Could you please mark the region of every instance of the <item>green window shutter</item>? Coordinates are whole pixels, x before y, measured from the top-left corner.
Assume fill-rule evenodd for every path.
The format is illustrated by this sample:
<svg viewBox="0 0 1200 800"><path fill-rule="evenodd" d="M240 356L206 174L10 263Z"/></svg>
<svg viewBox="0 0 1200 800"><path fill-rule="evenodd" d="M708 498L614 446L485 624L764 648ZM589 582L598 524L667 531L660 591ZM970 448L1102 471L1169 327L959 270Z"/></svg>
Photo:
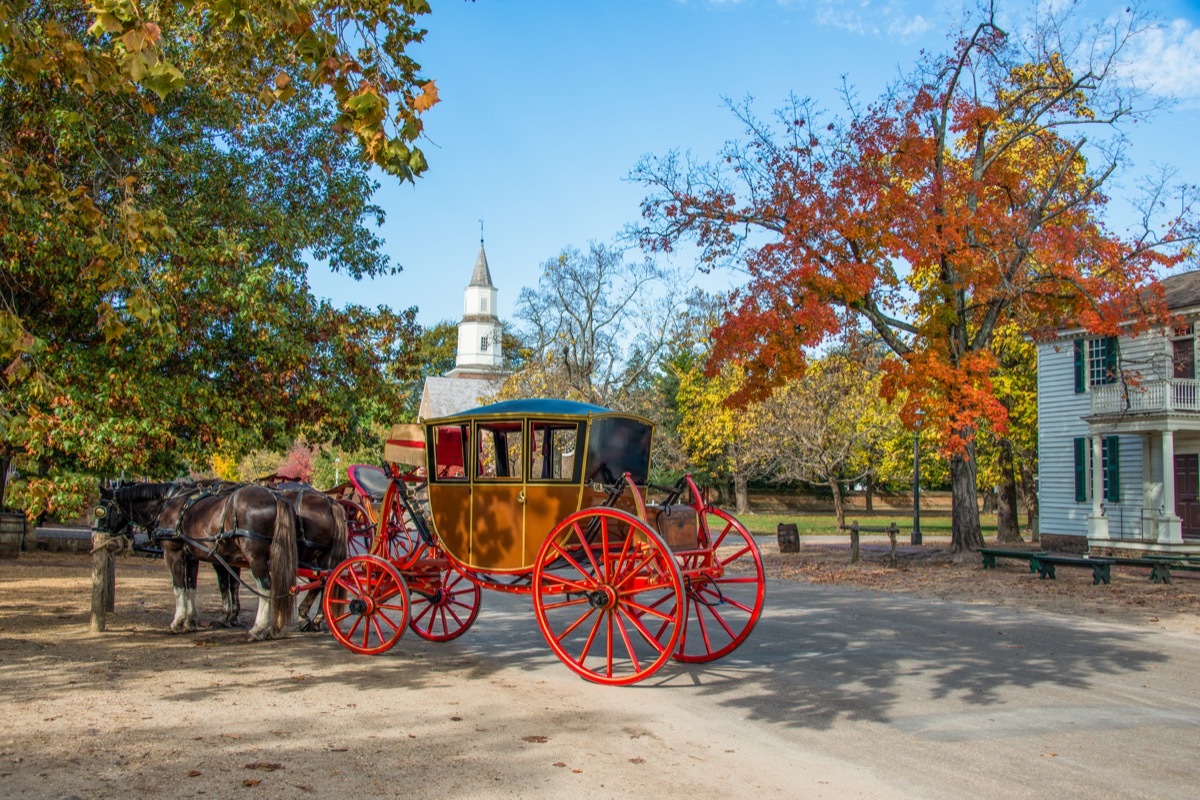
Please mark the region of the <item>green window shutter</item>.
<svg viewBox="0 0 1200 800"><path fill-rule="evenodd" d="M1087 502L1087 438L1074 438L1074 465L1075 487L1075 502Z"/></svg>
<svg viewBox="0 0 1200 800"><path fill-rule="evenodd" d="M1086 366L1086 350L1084 340L1078 339L1074 341L1074 369L1075 393L1083 393L1086 389L1086 379L1087 375Z"/></svg>
<svg viewBox="0 0 1200 800"><path fill-rule="evenodd" d="M1108 337L1103 340L1105 349L1105 362L1103 382L1107 384L1116 382L1118 371L1118 346L1116 337Z"/></svg>
<svg viewBox="0 0 1200 800"><path fill-rule="evenodd" d="M1119 437L1111 436L1106 438L1105 481L1105 498L1111 502L1120 502L1119 456Z"/></svg>

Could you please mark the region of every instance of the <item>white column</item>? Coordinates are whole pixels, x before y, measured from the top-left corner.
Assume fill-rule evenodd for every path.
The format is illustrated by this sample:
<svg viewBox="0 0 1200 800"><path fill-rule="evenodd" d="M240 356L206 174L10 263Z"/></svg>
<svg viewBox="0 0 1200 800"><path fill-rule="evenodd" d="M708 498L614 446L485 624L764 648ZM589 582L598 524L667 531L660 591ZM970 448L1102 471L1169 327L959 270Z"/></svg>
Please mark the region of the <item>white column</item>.
<svg viewBox="0 0 1200 800"><path fill-rule="evenodd" d="M1181 520L1175 513L1176 490L1174 464L1174 446L1173 431L1165 430L1162 434L1162 459L1163 477L1162 508L1163 523L1160 525L1158 541L1162 543L1182 543Z"/></svg>
<svg viewBox="0 0 1200 800"><path fill-rule="evenodd" d="M1091 464L1092 468L1091 480L1092 488L1092 509L1088 519L1088 539L1109 539L1109 533L1108 519L1104 513L1104 481L1102 437L1098 435L1091 436L1092 452Z"/></svg>

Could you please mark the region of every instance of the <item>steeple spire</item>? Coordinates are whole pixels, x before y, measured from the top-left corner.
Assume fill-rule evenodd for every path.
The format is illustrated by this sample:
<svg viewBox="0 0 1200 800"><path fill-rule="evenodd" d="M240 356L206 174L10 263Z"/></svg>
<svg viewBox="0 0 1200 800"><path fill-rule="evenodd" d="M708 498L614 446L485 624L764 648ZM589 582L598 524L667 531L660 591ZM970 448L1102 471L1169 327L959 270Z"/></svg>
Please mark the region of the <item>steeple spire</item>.
<svg viewBox="0 0 1200 800"><path fill-rule="evenodd" d="M481 247L476 262L469 286L473 287L494 288L481 236Z"/></svg>

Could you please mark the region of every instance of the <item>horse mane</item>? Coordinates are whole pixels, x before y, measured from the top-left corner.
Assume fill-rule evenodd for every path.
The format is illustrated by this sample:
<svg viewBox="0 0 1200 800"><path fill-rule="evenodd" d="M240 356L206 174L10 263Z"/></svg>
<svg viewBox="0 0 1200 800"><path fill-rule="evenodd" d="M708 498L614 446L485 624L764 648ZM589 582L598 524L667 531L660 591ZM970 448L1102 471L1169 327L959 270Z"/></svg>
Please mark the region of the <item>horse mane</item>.
<svg viewBox="0 0 1200 800"><path fill-rule="evenodd" d="M123 502L138 502L163 499L179 484L171 483L139 483L119 487L116 491L116 497Z"/></svg>

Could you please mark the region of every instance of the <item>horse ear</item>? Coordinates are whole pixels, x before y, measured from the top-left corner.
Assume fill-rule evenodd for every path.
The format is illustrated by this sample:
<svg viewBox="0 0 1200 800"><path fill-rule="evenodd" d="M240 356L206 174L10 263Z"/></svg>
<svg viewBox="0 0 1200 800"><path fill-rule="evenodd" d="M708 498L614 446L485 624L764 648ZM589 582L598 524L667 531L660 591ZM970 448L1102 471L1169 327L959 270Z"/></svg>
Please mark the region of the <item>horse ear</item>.
<svg viewBox="0 0 1200 800"><path fill-rule="evenodd" d="M103 499L111 499L115 496L115 492L104 485L102 483L99 488L100 492L100 497Z"/></svg>

